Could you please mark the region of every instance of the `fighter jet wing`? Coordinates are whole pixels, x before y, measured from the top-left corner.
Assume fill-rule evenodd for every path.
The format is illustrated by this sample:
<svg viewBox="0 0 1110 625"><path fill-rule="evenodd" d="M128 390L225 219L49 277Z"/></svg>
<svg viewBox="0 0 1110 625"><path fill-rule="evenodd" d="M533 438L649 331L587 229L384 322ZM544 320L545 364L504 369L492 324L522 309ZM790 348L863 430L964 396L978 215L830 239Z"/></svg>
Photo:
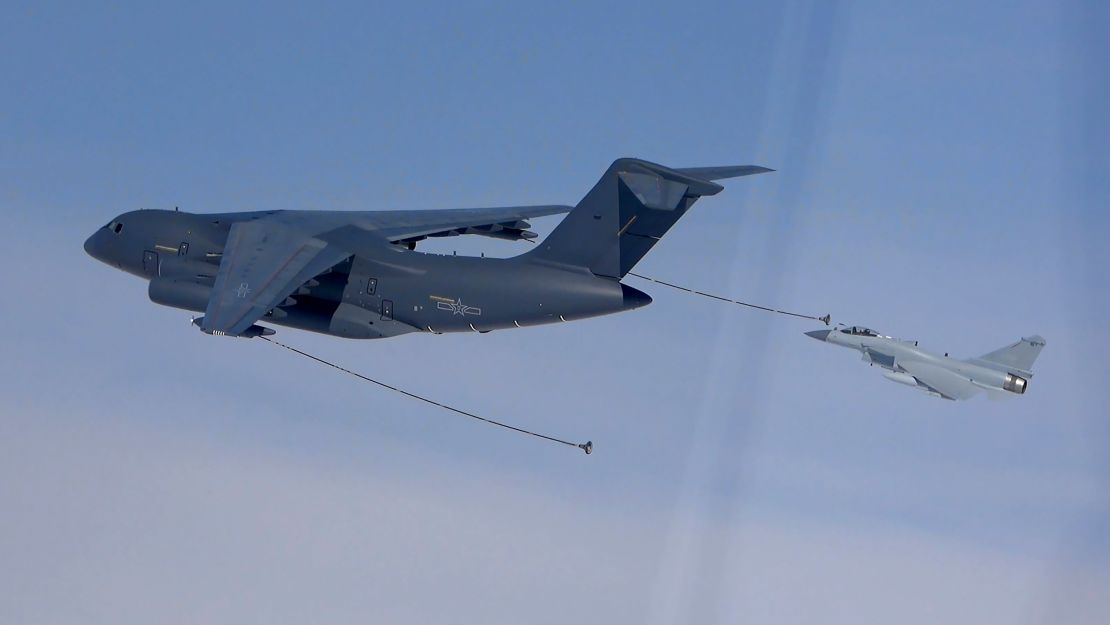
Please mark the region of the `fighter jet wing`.
<svg viewBox="0 0 1110 625"><path fill-rule="evenodd" d="M899 360L898 365L922 384L945 398L954 400L967 399L979 391L978 387L968 379L948 369L924 362L909 361L905 362Z"/></svg>
<svg viewBox="0 0 1110 625"><path fill-rule="evenodd" d="M390 216L388 223L379 229L378 233L393 242L414 242L429 237L438 237L473 234L511 240L530 239L537 238L537 234L528 230L531 226L525 219L567 213L574 207L559 205L544 205L474 209L457 209L402 212L395 217Z"/></svg>
<svg viewBox="0 0 1110 625"><path fill-rule="evenodd" d="M232 224L204 317L200 324L203 331L212 334L240 335L258 319L282 302L302 284L345 259L350 253L306 233L300 229L275 220L260 219Z"/></svg>

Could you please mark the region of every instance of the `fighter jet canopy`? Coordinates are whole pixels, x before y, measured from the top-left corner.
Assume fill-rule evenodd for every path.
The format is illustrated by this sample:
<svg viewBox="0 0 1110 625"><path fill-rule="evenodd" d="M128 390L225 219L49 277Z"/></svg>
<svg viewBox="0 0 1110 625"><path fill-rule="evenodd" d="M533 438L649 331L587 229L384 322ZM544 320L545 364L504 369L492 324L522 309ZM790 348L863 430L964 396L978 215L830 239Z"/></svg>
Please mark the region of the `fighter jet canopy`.
<svg viewBox="0 0 1110 625"><path fill-rule="evenodd" d="M846 334L852 335L876 337L879 336L876 332L867 328L858 326L851 326L853 327L846 328L840 331Z"/></svg>

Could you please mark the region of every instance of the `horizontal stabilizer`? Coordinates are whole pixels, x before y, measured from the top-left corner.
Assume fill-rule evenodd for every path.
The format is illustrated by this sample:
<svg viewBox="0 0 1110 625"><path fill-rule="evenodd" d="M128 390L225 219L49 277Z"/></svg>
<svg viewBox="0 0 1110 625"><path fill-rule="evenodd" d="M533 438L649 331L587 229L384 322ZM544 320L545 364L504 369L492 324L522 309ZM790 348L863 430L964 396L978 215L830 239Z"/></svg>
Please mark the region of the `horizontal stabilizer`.
<svg viewBox="0 0 1110 625"><path fill-rule="evenodd" d="M735 166L698 167L690 168L675 168L675 170L683 174L699 179L712 181L771 172L775 170L766 167L751 165Z"/></svg>

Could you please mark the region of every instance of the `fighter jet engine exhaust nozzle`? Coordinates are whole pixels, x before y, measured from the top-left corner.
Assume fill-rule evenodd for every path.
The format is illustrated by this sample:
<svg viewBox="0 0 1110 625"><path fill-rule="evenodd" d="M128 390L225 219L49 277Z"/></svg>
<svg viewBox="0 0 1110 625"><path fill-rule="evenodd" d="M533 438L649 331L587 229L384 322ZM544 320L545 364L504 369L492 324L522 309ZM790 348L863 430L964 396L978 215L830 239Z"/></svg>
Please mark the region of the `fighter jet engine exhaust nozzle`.
<svg viewBox="0 0 1110 625"><path fill-rule="evenodd" d="M1028 385L1028 381L1024 378L1011 374L1006 374L1003 384L1003 390L1009 391L1018 394L1024 394Z"/></svg>

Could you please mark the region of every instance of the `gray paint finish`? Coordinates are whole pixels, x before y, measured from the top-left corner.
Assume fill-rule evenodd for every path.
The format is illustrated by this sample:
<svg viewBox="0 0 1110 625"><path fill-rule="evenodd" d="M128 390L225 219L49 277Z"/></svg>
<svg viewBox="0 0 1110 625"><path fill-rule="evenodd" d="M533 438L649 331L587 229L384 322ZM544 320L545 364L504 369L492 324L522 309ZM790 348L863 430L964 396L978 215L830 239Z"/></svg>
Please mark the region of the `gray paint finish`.
<svg viewBox="0 0 1110 625"><path fill-rule="evenodd" d="M854 349L861 352L863 360L873 366L879 366L887 379L914 387L935 396L952 400L967 399L979 393L1008 393L1024 394L1033 375L1032 366L1046 342L1041 336L1025 337L1013 344L976 358L964 360L937 355L919 347L916 341L908 341L881 335L867 328L854 326L841 329L826 329L807 332L807 336L831 344Z"/></svg>
<svg viewBox="0 0 1110 625"><path fill-rule="evenodd" d="M88 238L84 250L106 264L149 280L149 298L156 303L204 313L195 323L208 334L250 337L273 332L258 321L349 338L384 338L412 332L478 332L568 321L640 308L652 301L649 296L619 281L701 196L719 193L723 188L712 180L770 172L758 165L676 169L628 158L615 161L577 207L554 205L477 209L363 212L313 211L274 211L210 214L152 210L126 212ZM415 251L417 242L429 237L469 234L514 240L535 238L526 219L570 212L543 243L528 253L505 259L446 256Z"/></svg>

